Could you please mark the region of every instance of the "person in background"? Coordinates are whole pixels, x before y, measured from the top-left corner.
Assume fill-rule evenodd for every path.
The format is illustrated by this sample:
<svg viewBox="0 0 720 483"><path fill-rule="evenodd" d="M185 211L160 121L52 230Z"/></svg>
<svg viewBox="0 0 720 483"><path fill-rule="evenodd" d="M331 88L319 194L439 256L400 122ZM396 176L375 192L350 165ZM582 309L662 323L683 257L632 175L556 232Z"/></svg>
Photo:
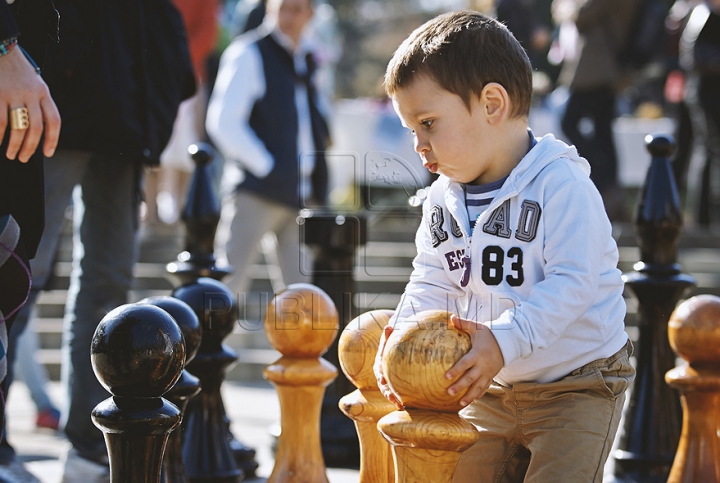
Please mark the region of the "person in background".
<svg viewBox="0 0 720 483"><path fill-rule="evenodd" d="M693 135L692 121L685 97L685 78L686 74L680 66L680 40L690 13L699 0L676 0L673 4L668 13L665 23L668 39L665 60L666 75L663 92L666 110L669 117L675 121L674 135L677 147L672 160L672 169L681 199L685 199L687 192L687 176L692 154Z"/></svg>
<svg viewBox="0 0 720 483"><path fill-rule="evenodd" d="M180 105L170 141L160 157L160 167L147 170L145 184L146 211L144 221L147 228L162 223L174 223L179 217L192 173L195 167L187 148L204 138L204 121L207 102L206 92L207 72L207 62L216 45L218 37L218 23L217 18L219 5L217 0L173 0L173 3L182 15L187 34L189 50L196 78L197 88L196 94Z"/></svg>
<svg viewBox="0 0 720 483"><path fill-rule="evenodd" d="M234 29L231 35L236 36L245 33L258 27L262 24L265 15L266 7L266 0L240 0L236 5L235 9L232 16L232 22Z"/></svg>
<svg viewBox="0 0 720 483"><path fill-rule="evenodd" d="M23 381L26 385L36 409L36 416L35 420L36 428L55 430L59 429L60 417L60 411L47 392L48 378L47 368L38 360L38 352L40 348L40 339L32 321L18 339L17 357L15 363L15 374L17 379Z"/></svg>
<svg viewBox="0 0 720 483"><path fill-rule="evenodd" d="M545 66L545 61L547 54L547 48L550 43L550 29L545 25L537 12L537 6L528 4L527 0L498 0L495 5L496 18L507 26L525 49L535 70Z"/></svg>
<svg viewBox="0 0 720 483"><path fill-rule="evenodd" d="M569 97L561 122L562 131L577 149L579 154L587 159L591 167L591 178L600 192L611 220L625 221L627 217L624 197L619 183L617 154L612 129L612 123L615 117L616 92L624 75L618 61L619 47L624 45L632 24L633 14L639 5L639 0L555 0L559 5L554 5L553 10L560 18L556 17L556 23L561 24L569 20L574 22L579 36L577 54L573 60L564 62L559 82L569 87Z"/></svg>
<svg viewBox="0 0 720 483"><path fill-rule="evenodd" d="M248 280L247 269L266 233L272 233L277 239L276 250L265 250L277 258L282 276L273 277L273 288L277 293L285 284L309 281L310 256L301 246L296 218L301 207L324 206L327 197L328 175L324 152L329 143L329 133L325 115L328 109L318 91L315 76L315 58L305 41L304 32L313 15L313 0L268 0L265 20L261 26L234 40L222 55L218 74L208 108L206 127L209 136L225 159L224 190L228 195L223 204L216 245L220 260L224 257L234 270L233 276L225 283L241 297L246 293Z"/></svg>
<svg viewBox="0 0 720 483"><path fill-rule="evenodd" d="M0 165L0 427L2 440L6 441L5 422L5 402L7 398L9 361L5 354L15 347L8 335L21 308L26 303L32 282L29 261L35 256L44 227L43 156L52 156L56 149L61 123L59 112L37 65L43 65L45 50L58 40L59 18L51 0L35 1L16 0L11 7L7 2L0 2L0 131L2 135ZM0 456L0 481L11 483L34 483L38 481L17 459L14 452L2 452Z"/></svg>
<svg viewBox="0 0 720 483"><path fill-rule="evenodd" d="M707 227L720 222L720 0L707 0L699 3L692 8L681 36L679 57L680 65L686 73L685 98L690 114L694 139L692 156L688 173L688 192L695 196L689 199L690 211L700 226Z"/></svg>
<svg viewBox="0 0 720 483"><path fill-rule="evenodd" d="M181 16L169 0L128 0L121 2L54 0L62 21L62 40L46 63L44 76L64 122L56 152L45 161L46 227L32 269L36 279L28 302L20 312L10 335L9 373L15 358L13 343L26 326L37 296L49 279L67 208L72 204L73 222L73 260L63 325L61 383L66 393L67 406L63 410L61 424L72 447L62 458L63 483L109 482L109 470L104 435L91 421L91 413L95 406L109 396L94 374L90 358L91 343L97 325L108 312L127 302L137 255L136 235L138 230L143 169L156 163L170 136L180 102L194 93L195 83ZM15 452L5 440L0 448L0 455Z"/></svg>

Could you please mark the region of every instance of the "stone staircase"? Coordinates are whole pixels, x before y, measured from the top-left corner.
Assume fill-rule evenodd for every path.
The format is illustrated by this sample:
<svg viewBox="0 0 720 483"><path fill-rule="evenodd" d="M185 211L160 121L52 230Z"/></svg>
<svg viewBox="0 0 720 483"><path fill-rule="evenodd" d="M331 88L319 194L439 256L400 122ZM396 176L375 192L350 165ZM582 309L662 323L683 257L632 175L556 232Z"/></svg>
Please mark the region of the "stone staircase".
<svg viewBox="0 0 720 483"><path fill-rule="evenodd" d="M420 208L370 213L368 217L368 243L357 251L355 272L356 290L354 301L358 313L377 308L395 308L411 271L411 262L415 252L414 234L420 219ZM248 307L232 334L224 341L239 354L238 363L231 368L227 376L230 380L254 381L262 379L262 368L278 358L280 354L271 348L262 330L261 313L263 306L261 300L268 301L273 295L264 259L259 254L256 263L251 266L252 278ZM35 327L40 336L41 348L37 356L47 368L51 379L59 379L62 319L70 270L71 238L69 222L60 244L53 278L47 291L42 293L38 302ZM169 295L173 287L166 275L165 266L176 258L183 248L184 227L175 225L145 232L141 241L139 262L135 269L136 279L130 298L131 303L149 296ZM680 240L679 260L683 272L693 275L698 285L688 294L709 293L720 295L720 233L687 227ZM620 270L630 272L639 258L634 226L630 223L614 224L614 235L620 247ZM627 292L628 313L626 324L632 339L637 337L636 320L637 304L631 294Z"/></svg>

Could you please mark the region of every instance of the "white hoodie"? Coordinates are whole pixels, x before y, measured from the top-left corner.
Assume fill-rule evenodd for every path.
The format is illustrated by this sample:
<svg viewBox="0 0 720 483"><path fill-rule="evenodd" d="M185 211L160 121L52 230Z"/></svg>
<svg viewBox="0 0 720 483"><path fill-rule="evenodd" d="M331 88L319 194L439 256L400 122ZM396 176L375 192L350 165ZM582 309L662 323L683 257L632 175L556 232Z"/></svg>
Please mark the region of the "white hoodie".
<svg viewBox="0 0 720 483"><path fill-rule="evenodd" d="M401 331L403 319L424 310L441 309L456 313L461 317L483 323L491 328L503 354L505 365L494 380L507 386L519 382L551 382L592 361L611 356L623 347L628 338L624 330L625 303L622 296L623 284L618 267L618 251L600 195L589 177L590 167L575 149L546 134L526 155L511 173L493 201L478 219L471 237L462 184L442 176L432 184L423 206L423 219L416 236L417 255L413 262L414 269L391 324ZM470 264L463 260L469 254Z"/></svg>

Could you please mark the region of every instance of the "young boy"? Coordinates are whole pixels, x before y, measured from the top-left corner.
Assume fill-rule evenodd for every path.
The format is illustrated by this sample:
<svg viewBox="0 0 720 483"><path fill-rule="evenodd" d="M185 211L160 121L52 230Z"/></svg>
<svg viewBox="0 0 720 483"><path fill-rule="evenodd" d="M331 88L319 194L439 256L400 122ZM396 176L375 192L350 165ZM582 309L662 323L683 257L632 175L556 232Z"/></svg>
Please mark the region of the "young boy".
<svg viewBox="0 0 720 483"><path fill-rule="evenodd" d="M453 313L450 322L470 335L473 349L445 374L448 379L461 376L447 391L452 394L467 388L462 415L480 429L480 441L462 456L455 475L455 482L601 482L604 465L617 430L627 388L635 377L629 359L631 347L624 329L625 304L617 249L600 195L589 178L589 165L574 149L550 135L535 140L527 126L531 99L531 65L523 48L502 24L477 12L463 11L441 15L415 30L396 51L386 70L385 87L403 124L411 130L425 167L441 176L430 187L416 239L417 251L413 273L385 334L402 329L404 319L426 309L443 309ZM383 393L391 396L381 371L382 343L375 370Z"/></svg>

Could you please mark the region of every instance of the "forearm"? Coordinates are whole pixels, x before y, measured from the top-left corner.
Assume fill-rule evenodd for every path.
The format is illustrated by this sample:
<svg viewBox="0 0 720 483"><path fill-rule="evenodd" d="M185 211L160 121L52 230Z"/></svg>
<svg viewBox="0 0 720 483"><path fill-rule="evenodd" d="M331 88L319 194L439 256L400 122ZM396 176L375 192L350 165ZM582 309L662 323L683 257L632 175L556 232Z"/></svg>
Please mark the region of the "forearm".
<svg viewBox="0 0 720 483"><path fill-rule="evenodd" d="M390 323L395 324L423 310L446 310L450 312L455 312L459 310L459 305L465 300L465 293L448 278L443 265L430 241L430 236L427 229L428 225L424 214L416 236L416 242L417 254L413 261L413 270L400 302Z"/></svg>

